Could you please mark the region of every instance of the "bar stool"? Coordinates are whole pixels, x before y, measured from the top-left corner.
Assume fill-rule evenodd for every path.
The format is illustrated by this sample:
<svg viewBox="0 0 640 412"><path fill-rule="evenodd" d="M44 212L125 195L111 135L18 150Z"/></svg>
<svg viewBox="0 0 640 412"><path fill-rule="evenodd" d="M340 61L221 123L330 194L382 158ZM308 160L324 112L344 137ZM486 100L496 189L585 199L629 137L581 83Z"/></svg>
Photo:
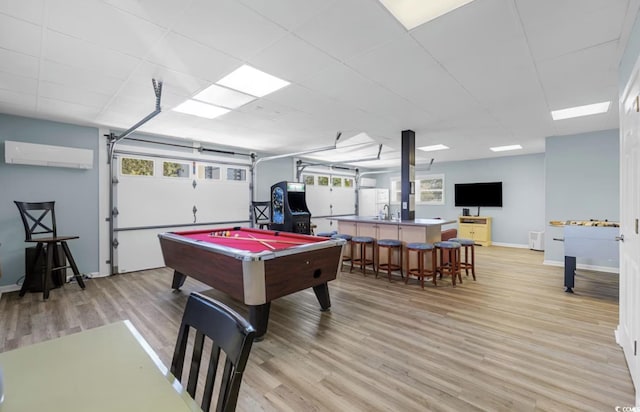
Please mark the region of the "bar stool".
<svg viewBox="0 0 640 412"><path fill-rule="evenodd" d="M332 236L337 234L337 231L330 231L328 232L319 232L315 235L317 236L324 237L332 237Z"/></svg>
<svg viewBox="0 0 640 412"><path fill-rule="evenodd" d="M41 273L43 300L47 300L49 296L49 281L52 277L54 272L60 274L62 284L66 279L66 269L71 267L75 279L81 289L85 289L85 284L66 241L80 238L77 236L58 236L55 215L55 201L41 202L28 202L14 201L19 210L25 233L25 242L36 243L36 248L33 263L34 273L25 273L25 278L19 294L22 298L31 285L33 277L37 275L39 258L42 255L46 263L45 270ZM66 258L68 265L60 258L59 247Z"/></svg>
<svg viewBox="0 0 640 412"><path fill-rule="evenodd" d="M342 234L338 233L333 235L332 238L338 238L346 240L347 242L344 247L342 257L340 270L342 271L343 267L345 261L351 261L351 241L353 237L352 235L348 234ZM349 250L349 254L347 256L344 252Z"/></svg>
<svg viewBox="0 0 640 412"><path fill-rule="evenodd" d="M418 242L413 243L408 243L405 248L407 267L407 276L404 281L406 285L411 275L415 276L420 279L421 288L424 289L424 278L431 275L434 286L437 286L437 272L436 268L437 262L437 257L436 250L433 244ZM430 269L425 269L424 264L424 259L427 252L431 253L432 264ZM410 261L410 252L417 252L417 268L411 268Z"/></svg>
<svg viewBox="0 0 640 412"><path fill-rule="evenodd" d="M475 243L472 239L458 238L453 238L449 241L460 243L462 248L464 248L464 260L463 262L461 253L460 260L460 270L465 269L466 275L467 277L469 274L469 269L471 269L472 276L474 281L476 280L475 271L475 256L474 249ZM469 249L471 255L469 260Z"/></svg>
<svg viewBox="0 0 640 412"><path fill-rule="evenodd" d="M374 238L366 236L357 236L351 238L351 266L350 271L351 273L355 265L359 265L361 271L366 275L366 266L371 265L375 271L375 257ZM372 254L371 258L367 258L367 246L371 245ZM360 253L356 255L356 249Z"/></svg>
<svg viewBox="0 0 640 412"><path fill-rule="evenodd" d="M439 242L435 242L434 245L436 252L439 256L439 263L436 268L436 271L440 273L441 276L446 275L451 275L453 288L456 286L456 276L462 284L462 280L460 270L459 259L461 244L460 243L449 241L443 241ZM445 256L447 260L445 263Z"/></svg>
<svg viewBox="0 0 640 412"><path fill-rule="evenodd" d="M381 239L377 241L377 255L378 263L375 268L376 275L376 279L380 268L387 271L389 281L391 281L391 272L395 270L399 270L402 278L403 276L402 271L402 242L394 239ZM381 249L386 249L387 253L387 263L379 263L381 254ZM397 251L399 264L392 263L393 255L393 251Z"/></svg>

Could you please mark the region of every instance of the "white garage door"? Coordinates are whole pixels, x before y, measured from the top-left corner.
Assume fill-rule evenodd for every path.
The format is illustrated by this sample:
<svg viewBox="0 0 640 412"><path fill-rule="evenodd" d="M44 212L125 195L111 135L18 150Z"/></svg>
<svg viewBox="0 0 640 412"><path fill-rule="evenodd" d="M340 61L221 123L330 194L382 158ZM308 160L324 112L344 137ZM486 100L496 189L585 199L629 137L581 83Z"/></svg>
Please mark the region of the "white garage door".
<svg viewBox="0 0 640 412"><path fill-rule="evenodd" d="M334 216L355 215L355 177L350 175L341 175L317 173L313 173L303 173L302 180L306 185L306 197L307 205L311 213L311 217L312 223L316 225L315 233L336 230L337 225L328 218Z"/></svg>
<svg viewBox="0 0 640 412"><path fill-rule="evenodd" d="M165 157L118 154L115 161L118 182L115 189L114 204L118 211L114 224L118 246L114 258L117 272L128 272L164 266L157 234L169 231L194 230L200 227L248 226L250 197L249 186L249 164L226 164L210 161L175 159Z"/></svg>

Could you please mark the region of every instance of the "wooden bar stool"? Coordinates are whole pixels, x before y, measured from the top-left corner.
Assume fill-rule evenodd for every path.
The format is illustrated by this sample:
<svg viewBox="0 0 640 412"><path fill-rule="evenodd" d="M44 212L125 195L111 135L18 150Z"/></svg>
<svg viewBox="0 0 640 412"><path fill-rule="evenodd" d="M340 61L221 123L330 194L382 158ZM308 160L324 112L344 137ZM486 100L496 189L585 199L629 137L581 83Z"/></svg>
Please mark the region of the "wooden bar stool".
<svg viewBox="0 0 640 412"><path fill-rule="evenodd" d="M407 267L407 276L405 279L405 284L407 284L410 276L415 276L420 279L421 288L424 289L424 278L431 275L434 286L437 286L437 269L436 271L437 257L436 250L433 244L418 242L414 243L408 243L405 248ZM417 252L417 268L411 268L410 259L410 252ZM430 269L425 269L424 264L424 260L427 252L431 254L432 264Z"/></svg>
<svg viewBox="0 0 640 412"><path fill-rule="evenodd" d="M381 239L377 241L377 255L378 263L375 268L376 276L377 279L380 268L387 271L389 281L391 281L391 272L395 270L399 270L402 278L403 277L402 270L402 242L394 239ZM381 254L381 249L385 249L387 252L387 263L379 263ZM393 251L397 251L398 264L392 262L393 258Z"/></svg>
<svg viewBox="0 0 640 412"><path fill-rule="evenodd" d="M66 241L80 238L77 236L58 236L55 215L55 201L41 202L28 202L14 201L19 210L25 233L25 242L36 243L36 248L33 263L34 272L37 272L39 257L42 255L46 263L45 270L41 272L43 300L47 300L49 296L49 281L52 277L52 273L56 271L61 274L61 282L66 281L66 269L71 267L75 279L81 288L85 290L85 284ZM22 298L32 283L32 277L38 274L27 272L19 294ZM60 247L68 263L61 261L57 247Z"/></svg>
<svg viewBox="0 0 640 412"><path fill-rule="evenodd" d="M339 233L334 235L331 237L336 238L345 239L347 242L344 247L341 261L341 265L340 270L342 271L343 266L345 261L351 261L351 241L353 237L352 235L348 234L339 234ZM349 251L348 255L344 252Z"/></svg>
<svg viewBox="0 0 640 412"><path fill-rule="evenodd" d="M465 269L466 275L467 277L469 274L469 268L471 271L473 280L476 281L475 268L475 256L474 249L475 243L472 239L458 238L453 238L449 241L460 243L462 248L464 248L464 262L462 259L462 252L460 258L460 270ZM469 255L469 250L470 252L470 258Z"/></svg>
<svg viewBox="0 0 640 412"><path fill-rule="evenodd" d="M445 275L451 275L453 288L456 286L456 277L458 278L460 283L462 283L462 277L461 279L459 260L461 246L460 243L448 241L443 241L439 242L435 242L434 246L439 257L439 262L435 270L442 276ZM447 258L445 262L445 257Z"/></svg>
<svg viewBox="0 0 640 412"><path fill-rule="evenodd" d="M374 238L366 236L357 236L351 238L351 266L350 271L351 273L355 265L359 265L361 271L366 275L366 266L370 264L375 271L375 247ZM371 258L367 258L367 246L371 246L372 255Z"/></svg>

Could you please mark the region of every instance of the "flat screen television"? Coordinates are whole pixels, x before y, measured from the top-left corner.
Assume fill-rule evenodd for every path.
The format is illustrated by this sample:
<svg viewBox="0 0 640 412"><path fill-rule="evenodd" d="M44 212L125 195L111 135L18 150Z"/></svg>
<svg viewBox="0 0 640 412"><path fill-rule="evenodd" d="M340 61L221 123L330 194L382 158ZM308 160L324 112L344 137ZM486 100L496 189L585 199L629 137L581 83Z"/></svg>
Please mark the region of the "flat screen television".
<svg viewBox="0 0 640 412"><path fill-rule="evenodd" d="M455 207L502 207L502 182L485 182L483 183L465 183L455 184Z"/></svg>

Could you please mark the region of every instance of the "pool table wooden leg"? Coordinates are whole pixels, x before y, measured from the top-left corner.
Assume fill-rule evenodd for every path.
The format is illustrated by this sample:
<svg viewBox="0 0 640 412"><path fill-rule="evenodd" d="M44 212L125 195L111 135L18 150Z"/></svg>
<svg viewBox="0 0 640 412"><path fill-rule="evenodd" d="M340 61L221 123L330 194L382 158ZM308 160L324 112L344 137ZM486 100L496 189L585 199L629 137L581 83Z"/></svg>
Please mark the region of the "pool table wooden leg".
<svg viewBox="0 0 640 412"><path fill-rule="evenodd" d="M177 271L174 271L174 274L172 282L172 288L175 289L180 289L183 285L186 279L186 275L183 274Z"/></svg>
<svg viewBox="0 0 640 412"><path fill-rule="evenodd" d="M256 331L255 341L259 341L263 339L264 335L266 334L269 316L270 308L270 302L260 305L249 305L249 321Z"/></svg>
<svg viewBox="0 0 640 412"><path fill-rule="evenodd" d="M312 287L315 293L319 303L322 311L328 311L331 305L328 285L325 281L325 283Z"/></svg>

